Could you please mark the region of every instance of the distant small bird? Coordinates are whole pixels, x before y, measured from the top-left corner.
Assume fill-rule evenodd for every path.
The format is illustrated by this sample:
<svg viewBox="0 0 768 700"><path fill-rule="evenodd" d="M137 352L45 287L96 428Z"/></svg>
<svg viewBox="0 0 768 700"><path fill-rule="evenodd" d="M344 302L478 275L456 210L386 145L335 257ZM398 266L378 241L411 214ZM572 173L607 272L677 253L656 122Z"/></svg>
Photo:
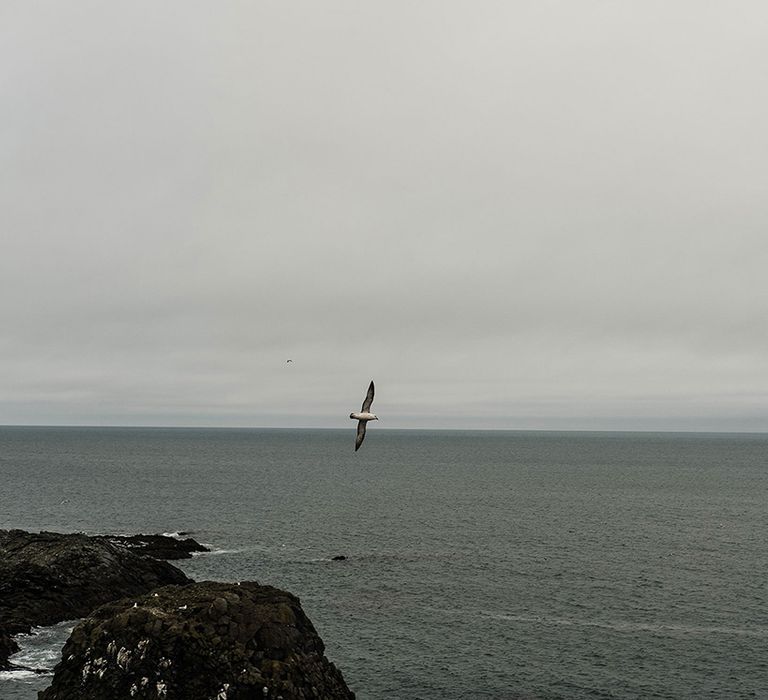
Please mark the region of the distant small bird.
<svg viewBox="0 0 768 700"><path fill-rule="evenodd" d="M377 416L370 411L374 396L374 382L371 381L365 398L360 413L350 413L350 419L358 420L355 447L355 452L359 449L365 437L367 421L378 420Z"/></svg>
<svg viewBox="0 0 768 700"><path fill-rule="evenodd" d="M292 359L288 359L287 358L286 363L293 363L293 360Z"/></svg>

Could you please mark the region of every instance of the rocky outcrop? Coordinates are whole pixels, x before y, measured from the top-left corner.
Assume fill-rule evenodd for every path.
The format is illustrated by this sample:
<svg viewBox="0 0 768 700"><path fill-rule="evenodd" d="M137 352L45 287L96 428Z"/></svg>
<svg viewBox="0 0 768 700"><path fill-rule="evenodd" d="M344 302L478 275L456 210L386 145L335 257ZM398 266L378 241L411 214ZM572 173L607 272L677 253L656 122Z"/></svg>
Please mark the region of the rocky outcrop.
<svg viewBox="0 0 768 700"><path fill-rule="evenodd" d="M170 564L137 554L124 546L104 539L81 534L31 533L19 530L0 530L0 669L7 665L7 655L15 650L13 640L7 643L8 636L27 631L33 626L51 625L57 622L86 616L99 605L129 595L138 595L167 584L189 584L192 580Z"/></svg>
<svg viewBox="0 0 768 700"><path fill-rule="evenodd" d="M76 627L65 646L51 686L40 694L40 700L112 700L134 698L148 700L245 700L322 698L328 700L355 698L337 668L324 657L324 645L294 595L253 582L236 584L204 582L185 586L166 586L144 596L127 598L100 607Z"/></svg>
<svg viewBox="0 0 768 700"><path fill-rule="evenodd" d="M209 549L191 538L178 538L165 535L154 534L150 535L138 534L140 535L104 535L96 536L130 549L135 553L161 560L174 560L191 558L194 553L209 552Z"/></svg>
<svg viewBox="0 0 768 700"><path fill-rule="evenodd" d="M18 649L11 635L68 619L89 616L75 628L62 653L51 687L39 694L42 700L111 700L137 698L148 700L244 700L324 698L330 700L354 698L338 669L324 657L324 644L292 594L252 582L233 584L207 582L195 584L174 566L151 557L184 557L206 549L194 541L154 535L122 536L97 536L0 530L0 668L6 668L8 657Z"/></svg>

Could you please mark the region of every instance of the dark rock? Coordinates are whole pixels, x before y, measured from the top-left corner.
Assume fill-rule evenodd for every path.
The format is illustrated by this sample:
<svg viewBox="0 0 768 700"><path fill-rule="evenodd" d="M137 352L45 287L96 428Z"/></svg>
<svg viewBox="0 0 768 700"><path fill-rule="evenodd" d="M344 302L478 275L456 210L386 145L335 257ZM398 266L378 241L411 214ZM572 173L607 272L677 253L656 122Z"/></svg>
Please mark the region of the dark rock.
<svg viewBox="0 0 768 700"><path fill-rule="evenodd" d="M11 636L0 629L0 670L5 670L10 667L7 661L8 657L17 652L19 648L15 641L11 637Z"/></svg>
<svg viewBox="0 0 768 700"><path fill-rule="evenodd" d="M39 695L40 700L121 700L125 698L179 700L203 699L228 700L260 700L266 699L301 700L318 697L328 700L354 699L339 670L324 657L324 645L294 595L253 582L237 584L204 582L185 586L166 586L144 596L127 598L100 607L76 627L65 646L51 686Z"/></svg>
<svg viewBox="0 0 768 700"><path fill-rule="evenodd" d="M118 535L105 535L95 536L130 549L135 553L163 560L174 560L191 558L193 552L209 552L208 548L191 538L179 539L165 535L154 534L150 535L139 534L130 536Z"/></svg>
<svg viewBox="0 0 768 700"><path fill-rule="evenodd" d="M100 604L129 595L139 595L162 585L191 583L191 579L170 564L133 553L127 548L112 543L105 539L78 534L30 533L19 530L0 530L0 667L7 664L8 650L15 650L4 641L7 636L29 631L32 626L50 625L64 620L84 617Z"/></svg>

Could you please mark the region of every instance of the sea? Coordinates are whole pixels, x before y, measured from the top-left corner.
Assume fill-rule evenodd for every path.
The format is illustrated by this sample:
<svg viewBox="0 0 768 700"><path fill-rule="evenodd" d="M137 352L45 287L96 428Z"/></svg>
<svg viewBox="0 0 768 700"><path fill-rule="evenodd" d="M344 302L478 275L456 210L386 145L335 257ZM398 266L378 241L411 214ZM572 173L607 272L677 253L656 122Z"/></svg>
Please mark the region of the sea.
<svg viewBox="0 0 768 700"><path fill-rule="evenodd" d="M768 698L768 434L464 431L393 430L373 426L359 452L353 452L354 430L77 428L0 427L0 527L96 534L185 533L210 547L212 552L174 563L196 580L254 580L294 592L325 643L327 654L360 700L512 699L516 700ZM31 699L47 685L74 620L18 638L23 649L14 660L44 671L0 673L1 700Z"/></svg>

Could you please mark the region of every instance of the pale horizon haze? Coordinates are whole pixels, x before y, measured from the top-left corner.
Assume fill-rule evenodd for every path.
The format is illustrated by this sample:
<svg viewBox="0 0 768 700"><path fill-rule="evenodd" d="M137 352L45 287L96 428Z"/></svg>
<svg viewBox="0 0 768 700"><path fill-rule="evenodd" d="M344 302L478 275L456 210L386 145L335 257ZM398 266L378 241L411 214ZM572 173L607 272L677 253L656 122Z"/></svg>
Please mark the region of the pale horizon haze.
<svg viewBox="0 0 768 700"><path fill-rule="evenodd" d="M393 428L768 431L768 4L754 1L490 1L165 2L10 2L0 6L0 231L0 425L82 425L354 428L347 415L359 409L370 379L376 382L374 430Z"/></svg>

